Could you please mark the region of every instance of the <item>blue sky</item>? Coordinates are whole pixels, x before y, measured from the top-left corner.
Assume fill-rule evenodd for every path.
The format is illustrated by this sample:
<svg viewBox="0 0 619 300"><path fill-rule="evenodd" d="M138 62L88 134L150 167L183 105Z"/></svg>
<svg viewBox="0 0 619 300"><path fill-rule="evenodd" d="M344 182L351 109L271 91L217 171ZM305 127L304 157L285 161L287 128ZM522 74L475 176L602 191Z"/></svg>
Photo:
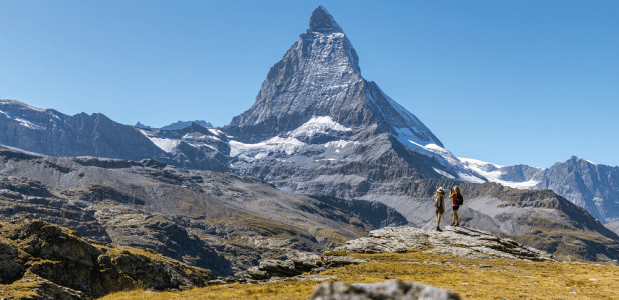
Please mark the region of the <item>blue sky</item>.
<svg viewBox="0 0 619 300"><path fill-rule="evenodd" d="M39 108L53 108L65 114L101 112L119 123L134 125L137 121L158 127L180 120L204 119L220 127L251 106L268 71L307 28L310 15L319 4L325 6L344 30L358 53L363 77L376 82L386 93L425 123L453 154L505 165L523 164L546 167L575 155L602 164L619 166L619 1L390 1L311 1L0 1L0 99L15 99Z"/></svg>

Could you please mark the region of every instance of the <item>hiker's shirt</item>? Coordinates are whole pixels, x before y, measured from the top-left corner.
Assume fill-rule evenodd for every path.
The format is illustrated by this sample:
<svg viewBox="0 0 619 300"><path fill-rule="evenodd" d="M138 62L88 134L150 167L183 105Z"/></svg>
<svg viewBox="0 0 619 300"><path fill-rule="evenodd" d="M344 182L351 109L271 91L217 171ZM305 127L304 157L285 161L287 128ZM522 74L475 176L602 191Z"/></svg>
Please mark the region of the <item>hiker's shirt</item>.
<svg viewBox="0 0 619 300"><path fill-rule="evenodd" d="M452 199L452 204L456 209L460 207L459 206L457 203L457 198L458 194L457 193L453 193L451 197Z"/></svg>

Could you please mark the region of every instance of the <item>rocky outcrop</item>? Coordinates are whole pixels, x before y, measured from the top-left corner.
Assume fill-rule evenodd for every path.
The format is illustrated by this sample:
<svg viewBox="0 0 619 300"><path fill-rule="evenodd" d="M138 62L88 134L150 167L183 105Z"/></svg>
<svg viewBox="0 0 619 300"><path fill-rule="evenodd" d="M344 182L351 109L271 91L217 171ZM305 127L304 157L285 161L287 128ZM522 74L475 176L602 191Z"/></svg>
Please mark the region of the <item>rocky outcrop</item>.
<svg viewBox="0 0 619 300"><path fill-rule="evenodd" d="M497 237L491 233L469 228L459 228L459 230L446 230L442 232L421 229L410 227L387 227L382 229L371 231L369 237L348 241L346 245L336 248L336 251L367 253L390 252L404 252L415 249L419 250L428 248L425 252L440 254L451 254L455 256L476 259L488 259L497 258L540 261L560 261L558 258L544 251L525 246L510 239Z"/></svg>
<svg viewBox="0 0 619 300"><path fill-rule="evenodd" d="M329 268L335 268L352 264L368 263L371 260L345 256L320 256L315 254L299 251L289 252L286 260L278 260L272 259L259 261L259 265L248 269L247 274L249 279L258 280L264 280L275 277L291 277L300 275L306 272L317 272L325 270Z"/></svg>
<svg viewBox="0 0 619 300"><path fill-rule="evenodd" d="M371 300L375 299L392 300L405 300L424 299L447 300L456 300L461 299L458 294L450 291L419 283L415 282L404 282L399 280L368 284L352 284L341 282L326 282L317 286L308 300Z"/></svg>
<svg viewBox="0 0 619 300"><path fill-rule="evenodd" d="M39 220L21 219L0 225L0 282L5 293L10 295L29 290L31 299L83 299L102 296L108 293L140 287L146 287L159 290L192 288L204 286L216 278L211 271L196 267L192 267L161 255L151 250L128 247L116 247L109 244L83 239L76 231Z"/></svg>

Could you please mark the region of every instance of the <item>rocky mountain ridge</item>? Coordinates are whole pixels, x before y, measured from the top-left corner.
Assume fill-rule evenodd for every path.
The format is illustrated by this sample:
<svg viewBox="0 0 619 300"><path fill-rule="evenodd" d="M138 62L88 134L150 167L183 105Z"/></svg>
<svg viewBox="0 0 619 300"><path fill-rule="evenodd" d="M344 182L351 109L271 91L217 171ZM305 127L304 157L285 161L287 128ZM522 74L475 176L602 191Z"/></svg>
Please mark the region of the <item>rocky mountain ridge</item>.
<svg viewBox="0 0 619 300"><path fill-rule="evenodd" d="M176 130L185 128L190 127L192 123L195 123L203 127L208 128L213 128L214 126L209 122L207 122L203 120L196 120L194 121L178 121L174 123L164 126L160 128L154 128L150 126L145 125L138 121L134 127L138 128L147 129L173 130Z"/></svg>
<svg viewBox="0 0 619 300"><path fill-rule="evenodd" d="M619 186L619 167L597 164L577 156L573 156L563 163L558 162L549 168L540 168L523 165L509 166L502 166L470 159L462 159L468 165L482 174L491 181L517 188L540 189L550 189L569 200L573 203L585 209L593 216L602 222L607 223L619 217L619 210L616 205L619 201L619 195L615 192Z"/></svg>

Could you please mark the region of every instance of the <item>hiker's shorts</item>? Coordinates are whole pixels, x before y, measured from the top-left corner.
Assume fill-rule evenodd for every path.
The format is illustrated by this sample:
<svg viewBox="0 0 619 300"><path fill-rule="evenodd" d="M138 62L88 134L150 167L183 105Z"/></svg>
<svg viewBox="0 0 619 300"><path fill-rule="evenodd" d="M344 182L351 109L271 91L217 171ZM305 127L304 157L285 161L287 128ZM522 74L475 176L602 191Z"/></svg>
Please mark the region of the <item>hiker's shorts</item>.
<svg viewBox="0 0 619 300"><path fill-rule="evenodd" d="M437 208L436 209L436 214L444 214L445 210L444 211L444 207L439 207Z"/></svg>

